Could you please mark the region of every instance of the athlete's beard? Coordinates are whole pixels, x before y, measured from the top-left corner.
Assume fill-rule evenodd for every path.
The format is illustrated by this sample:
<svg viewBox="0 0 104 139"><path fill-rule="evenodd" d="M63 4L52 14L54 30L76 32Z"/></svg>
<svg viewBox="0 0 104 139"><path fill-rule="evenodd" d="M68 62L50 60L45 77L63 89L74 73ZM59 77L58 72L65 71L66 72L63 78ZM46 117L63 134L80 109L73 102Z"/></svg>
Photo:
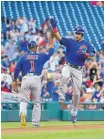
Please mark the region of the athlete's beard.
<svg viewBox="0 0 104 139"><path fill-rule="evenodd" d="M78 42L82 41L82 37L75 37L75 40Z"/></svg>
<svg viewBox="0 0 104 139"><path fill-rule="evenodd" d="M83 36L80 34L74 34L74 39L78 42L82 41Z"/></svg>
<svg viewBox="0 0 104 139"><path fill-rule="evenodd" d="M82 41L82 38L76 40L79 42Z"/></svg>

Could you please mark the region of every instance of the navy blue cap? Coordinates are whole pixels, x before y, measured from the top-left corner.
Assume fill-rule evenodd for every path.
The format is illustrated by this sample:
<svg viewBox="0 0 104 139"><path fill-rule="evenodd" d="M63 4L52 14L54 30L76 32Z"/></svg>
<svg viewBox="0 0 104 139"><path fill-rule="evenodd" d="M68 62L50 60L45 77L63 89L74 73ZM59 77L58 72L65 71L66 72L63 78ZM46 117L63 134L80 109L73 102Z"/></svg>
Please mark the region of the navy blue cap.
<svg viewBox="0 0 104 139"><path fill-rule="evenodd" d="M8 67L7 63L5 61L1 61L1 68L3 69L7 69Z"/></svg>

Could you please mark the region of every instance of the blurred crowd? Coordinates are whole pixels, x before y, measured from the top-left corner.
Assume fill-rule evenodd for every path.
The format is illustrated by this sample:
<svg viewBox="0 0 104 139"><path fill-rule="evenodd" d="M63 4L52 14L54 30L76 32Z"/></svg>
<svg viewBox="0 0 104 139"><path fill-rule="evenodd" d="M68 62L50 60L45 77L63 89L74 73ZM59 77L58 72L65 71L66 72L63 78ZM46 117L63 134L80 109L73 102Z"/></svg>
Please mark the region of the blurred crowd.
<svg viewBox="0 0 104 139"><path fill-rule="evenodd" d="M17 92L13 92L12 87L13 75L14 69L19 57L28 52L27 45L29 41L34 40L39 46L38 50L40 53L43 52L47 52L48 41L47 40L42 31L42 29L37 27L36 20L32 18L28 20L23 17L22 17L15 20L9 20L5 18L2 18L2 23L3 29L1 33L1 91L4 91L8 93L18 93L19 88ZM84 72L83 77L83 81L81 95L80 102L88 103L93 102L99 102L104 103L104 40L102 40L101 45L102 50L96 51L95 58L87 60L84 67L83 68ZM59 86L60 82L61 74L61 70L65 62L65 56L64 58L65 52L65 47L61 45L60 44L56 39L54 45L55 50L54 54L50 59L49 61L45 63L44 68L42 74L42 81L41 100L44 101L58 101ZM72 98L72 93L73 93L71 80L69 78L69 83L67 84L66 101L67 102L71 102ZM69 30L66 34L67 39L68 38L72 38L73 36ZM88 109L96 109L97 105L90 105L89 104ZM21 73L18 79L21 83L22 77ZM82 105L79 107L83 109ZM29 97L32 99L32 96ZM104 110L104 105L103 108Z"/></svg>

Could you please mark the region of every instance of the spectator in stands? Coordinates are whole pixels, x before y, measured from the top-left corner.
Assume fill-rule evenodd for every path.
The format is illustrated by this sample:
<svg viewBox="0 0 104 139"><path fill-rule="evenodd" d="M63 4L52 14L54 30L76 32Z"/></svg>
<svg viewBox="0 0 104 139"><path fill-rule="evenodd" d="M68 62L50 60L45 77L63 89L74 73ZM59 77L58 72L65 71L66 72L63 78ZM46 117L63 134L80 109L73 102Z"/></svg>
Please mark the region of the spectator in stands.
<svg viewBox="0 0 104 139"><path fill-rule="evenodd" d="M101 93L102 93L100 89L100 87L97 83L96 85L96 89L93 96L92 97L92 101L95 102L99 102L101 98Z"/></svg>
<svg viewBox="0 0 104 139"><path fill-rule="evenodd" d="M100 78L104 80L104 67L101 67L100 76Z"/></svg>
<svg viewBox="0 0 104 139"><path fill-rule="evenodd" d="M6 54L7 54L10 61L16 58L16 55L18 55L18 49L14 41L14 40L11 39L9 43L6 43L5 50L6 48Z"/></svg>
<svg viewBox="0 0 104 139"><path fill-rule="evenodd" d="M1 60L5 62L8 68L10 64L8 56L5 54L1 56Z"/></svg>
<svg viewBox="0 0 104 139"><path fill-rule="evenodd" d="M84 93L85 97L84 95L85 99L84 102L87 103L91 103L93 101L91 100L93 91L91 88L87 88L85 95Z"/></svg>
<svg viewBox="0 0 104 139"><path fill-rule="evenodd" d="M1 47L1 56L2 58L5 54L5 49L2 45Z"/></svg>
<svg viewBox="0 0 104 139"><path fill-rule="evenodd" d="M10 74L8 74L8 66L5 61L1 61L1 91L8 92L6 93L11 93L11 88L12 78Z"/></svg>
<svg viewBox="0 0 104 139"><path fill-rule="evenodd" d="M8 41L9 43L10 37L10 32L8 31L7 30L4 34L4 39L3 37L4 41L4 46Z"/></svg>
<svg viewBox="0 0 104 139"><path fill-rule="evenodd" d="M58 49L57 53L59 57L59 59L60 59L65 56L65 49L64 48L60 46Z"/></svg>
<svg viewBox="0 0 104 139"><path fill-rule="evenodd" d="M54 82L53 77L51 73L48 73L47 76L47 81L45 85L44 83L44 87L43 85L42 90L41 97L43 97L43 100L46 101L52 101L52 95L54 86Z"/></svg>
<svg viewBox="0 0 104 139"><path fill-rule="evenodd" d="M30 29L32 33L35 33L36 31L37 25L36 24L36 20L33 19L33 17L31 17L28 23L29 27L29 31Z"/></svg>
<svg viewBox="0 0 104 139"><path fill-rule="evenodd" d="M55 52L51 57L49 61L49 71L54 72L55 72L57 65L58 67L59 62L59 58Z"/></svg>
<svg viewBox="0 0 104 139"><path fill-rule="evenodd" d="M28 51L27 46L29 41L24 37L24 40L20 40L19 45L19 51L29 52Z"/></svg>
<svg viewBox="0 0 104 139"><path fill-rule="evenodd" d="M104 85L101 89L101 95L100 102L103 103L104 103Z"/></svg>
<svg viewBox="0 0 104 139"><path fill-rule="evenodd" d="M87 76L85 83L86 87L89 88L91 87L89 86L91 86L93 82L90 78L90 76Z"/></svg>
<svg viewBox="0 0 104 139"><path fill-rule="evenodd" d="M91 64L89 68L89 72L90 80L93 81L95 79L99 79L100 77L98 70L98 66L96 62L94 61L95 62L91 62Z"/></svg>
<svg viewBox="0 0 104 139"><path fill-rule="evenodd" d="M10 74L13 74L15 68L16 62L14 59L13 61L11 61L9 68Z"/></svg>
<svg viewBox="0 0 104 139"><path fill-rule="evenodd" d="M61 76L61 66L57 66L56 69L56 70L57 71L53 72L54 80L60 80Z"/></svg>
<svg viewBox="0 0 104 139"><path fill-rule="evenodd" d="M53 89L52 96L52 100L54 101L58 101L59 95L58 96L59 90L60 80L56 80L55 83L55 85Z"/></svg>
<svg viewBox="0 0 104 139"><path fill-rule="evenodd" d="M29 31L28 24L28 20L27 22L26 18L22 17L20 20L21 30L20 28L21 33L25 33Z"/></svg>
<svg viewBox="0 0 104 139"><path fill-rule="evenodd" d="M92 103L93 101L92 100L93 90L90 88L89 87L86 91L85 95L85 99L84 103ZM86 109L92 110L97 109L97 105L89 104L87 106L86 104Z"/></svg>
<svg viewBox="0 0 104 139"><path fill-rule="evenodd" d="M6 30L9 31L11 31L13 29L12 26L12 19L9 19L7 22L6 26Z"/></svg>

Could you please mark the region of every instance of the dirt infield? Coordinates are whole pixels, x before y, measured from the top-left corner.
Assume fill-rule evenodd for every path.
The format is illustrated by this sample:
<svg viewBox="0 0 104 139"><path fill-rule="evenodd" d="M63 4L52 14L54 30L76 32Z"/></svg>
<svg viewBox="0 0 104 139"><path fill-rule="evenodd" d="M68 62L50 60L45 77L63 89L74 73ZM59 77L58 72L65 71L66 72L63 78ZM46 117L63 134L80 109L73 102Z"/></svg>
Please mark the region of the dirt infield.
<svg viewBox="0 0 104 139"><path fill-rule="evenodd" d="M57 131L55 130L59 131L62 130L60 131L64 131L68 130L66 131L71 130L78 130L82 129L80 130L84 129L82 130L91 129L99 129L97 128L102 129L104 129L104 124L98 124L100 125L96 124L91 124L93 125L79 125L73 126L75 125L63 126L48 126L35 128L33 127L19 128L3 129L1 130L2 134L8 134L23 133L28 133L35 132L50 131Z"/></svg>

